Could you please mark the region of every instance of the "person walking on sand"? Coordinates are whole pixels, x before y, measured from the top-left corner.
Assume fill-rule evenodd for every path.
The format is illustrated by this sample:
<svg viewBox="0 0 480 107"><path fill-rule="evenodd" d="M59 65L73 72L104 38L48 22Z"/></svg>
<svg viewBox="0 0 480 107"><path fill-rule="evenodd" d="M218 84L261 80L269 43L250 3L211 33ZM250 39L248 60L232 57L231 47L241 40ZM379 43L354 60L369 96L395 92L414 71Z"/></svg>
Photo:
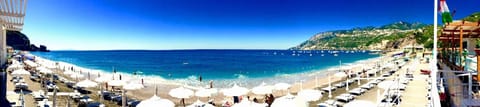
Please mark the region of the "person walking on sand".
<svg viewBox="0 0 480 107"><path fill-rule="evenodd" d="M202 82L202 77L203 76L199 75L199 81Z"/></svg>

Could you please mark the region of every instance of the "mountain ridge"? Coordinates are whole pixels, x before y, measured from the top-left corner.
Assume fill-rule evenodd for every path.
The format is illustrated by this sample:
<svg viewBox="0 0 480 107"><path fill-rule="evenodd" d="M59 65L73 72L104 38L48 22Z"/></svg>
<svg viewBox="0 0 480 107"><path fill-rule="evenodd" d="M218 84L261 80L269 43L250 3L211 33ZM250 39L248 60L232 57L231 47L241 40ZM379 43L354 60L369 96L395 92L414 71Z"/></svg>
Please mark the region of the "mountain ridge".
<svg viewBox="0 0 480 107"><path fill-rule="evenodd" d="M419 35L421 36L423 34L418 34L423 32L425 28L426 28L432 25L425 24L418 22L411 23L404 21L399 21L388 24L383 25L377 27L373 26L357 27L346 30L336 30L321 32L317 33L305 41L296 46L290 48L288 49L295 50L306 50L329 49L351 49L355 50L362 49L388 49L393 47L397 47L403 43L411 41L416 41L418 36ZM403 40L407 38L409 40Z"/></svg>

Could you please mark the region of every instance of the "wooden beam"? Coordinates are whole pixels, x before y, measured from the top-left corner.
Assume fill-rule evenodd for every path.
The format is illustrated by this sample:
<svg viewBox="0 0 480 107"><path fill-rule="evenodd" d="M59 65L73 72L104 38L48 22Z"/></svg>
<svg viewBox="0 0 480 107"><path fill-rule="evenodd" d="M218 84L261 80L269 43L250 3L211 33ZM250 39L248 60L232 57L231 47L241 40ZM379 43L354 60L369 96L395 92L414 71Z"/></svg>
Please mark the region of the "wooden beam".
<svg viewBox="0 0 480 107"><path fill-rule="evenodd" d="M460 62L459 61L460 66L459 66L463 71L463 64L462 66L463 60L462 61L463 53L463 27L460 27L460 43L459 41L460 45L459 43L460 47L459 45L460 52L459 50Z"/></svg>

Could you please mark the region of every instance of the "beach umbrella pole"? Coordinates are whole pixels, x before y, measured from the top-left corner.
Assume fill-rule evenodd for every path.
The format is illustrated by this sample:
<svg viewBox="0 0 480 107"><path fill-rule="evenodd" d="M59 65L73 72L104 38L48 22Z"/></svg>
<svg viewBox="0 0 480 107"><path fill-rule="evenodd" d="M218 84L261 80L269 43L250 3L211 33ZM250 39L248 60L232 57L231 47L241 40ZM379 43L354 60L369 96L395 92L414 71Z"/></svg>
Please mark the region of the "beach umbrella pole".
<svg viewBox="0 0 480 107"><path fill-rule="evenodd" d="M358 83L357 85L358 85L362 84L360 82L360 77L361 76L357 75L357 79ZM358 74L358 73L357 72L357 74Z"/></svg>
<svg viewBox="0 0 480 107"><path fill-rule="evenodd" d="M328 96L330 100L332 96L331 90L332 86L331 88L331 80L330 75L328 75L329 85L329 95Z"/></svg>
<svg viewBox="0 0 480 107"><path fill-rule="evenodd" d="M125 99L126 101L125 89L122 89L122 107L126 107L126 102Z"/></svg>
<svg viewBox="0 0 480 107"><path fill-rule="evenodd" d="M54 86L53 92L53 96L52 101L53 99L52 104L53 102L52 107L56 107L56 98L57 90ZM53 77L53 76L52 75L52 77Z"/></svg>
<svg viewBox="0 0 480 107"><path fill-rule="evenodd" d="M345 88L347 92L349 89L349 81L348 83L350 75L349 74L351 73L347 72L346 83L346 88Z"/></svg>

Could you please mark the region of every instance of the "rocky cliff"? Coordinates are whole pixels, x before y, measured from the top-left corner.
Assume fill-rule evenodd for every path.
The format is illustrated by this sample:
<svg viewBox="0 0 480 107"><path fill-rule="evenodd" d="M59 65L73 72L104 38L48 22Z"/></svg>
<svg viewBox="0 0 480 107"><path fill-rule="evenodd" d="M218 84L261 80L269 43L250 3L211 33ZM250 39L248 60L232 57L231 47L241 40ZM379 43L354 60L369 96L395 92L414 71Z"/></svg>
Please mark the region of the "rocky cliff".
<svg viewBox="0 0 480 107"><path fill-rule="evenodd" d="M297 46L291 48L289 49L296 50L307 50L330 49L369 49L367 50L378 49L383 50L393 48L398 48L406 45L407 44L417 43L422 44L433 44L433 38L427 38L429 37L433 37L433 35L428 35L424 33L426 28L429 28L430 26L425 24L419 23L411 23L401 21L389 24L378 27L371 27L373 26L355 28L347 30L339 30L323 32L318 33L313 36L309 39Z"/></svg>
<svg viewBox="0 0 480 107"><path fill-rule="evenodd" d="M28 37L24 34L18 31L7 31L7 37L6 35L7 41L7 45L12 47L13 49L17 50L32 51L36 51L47 52L49 51L46 46L42 45L39 46L41 47L37 47L36 45L30 43L30 41Z"/></svg>

